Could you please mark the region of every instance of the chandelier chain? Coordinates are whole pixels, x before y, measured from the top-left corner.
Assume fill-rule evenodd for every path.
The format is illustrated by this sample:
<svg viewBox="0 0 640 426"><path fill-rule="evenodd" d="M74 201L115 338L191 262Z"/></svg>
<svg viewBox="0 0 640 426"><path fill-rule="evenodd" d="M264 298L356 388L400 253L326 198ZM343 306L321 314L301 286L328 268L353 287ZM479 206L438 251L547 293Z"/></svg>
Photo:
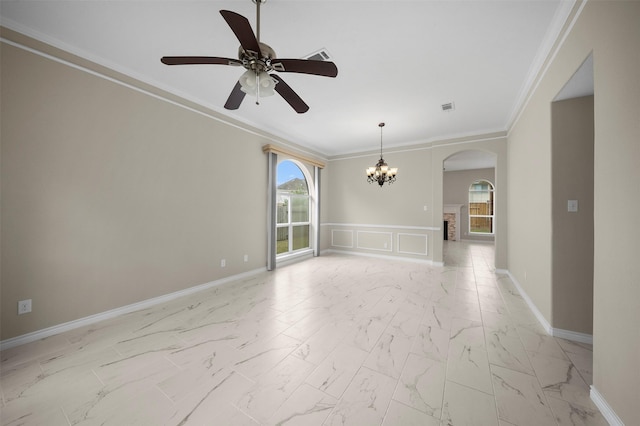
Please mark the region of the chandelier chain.
<svg viewBox="0 0 640 426"><path fill-rule="evenodd" d="M383 140L382 129L385 125L384 121L383 123L382 121L380 124L379 122L380 132L380 146L381 160L383 156Z"/></svg>

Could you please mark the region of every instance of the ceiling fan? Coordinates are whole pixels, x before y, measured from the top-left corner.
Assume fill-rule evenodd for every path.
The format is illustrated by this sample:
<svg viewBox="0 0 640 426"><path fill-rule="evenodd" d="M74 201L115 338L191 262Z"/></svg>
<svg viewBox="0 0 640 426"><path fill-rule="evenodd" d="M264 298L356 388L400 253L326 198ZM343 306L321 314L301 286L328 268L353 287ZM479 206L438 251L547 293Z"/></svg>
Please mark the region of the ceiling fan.
<svg viewBox="0 0 640 426"><path fill-rule="evenodd" d="M338 71L334 62L304 59L282 59L276 58L275 51L265 43L260 42L260 5L267 0L251 0L256 4L257 12L257 30L255 35L247 18L234 12L226 10L219 11L240 42L238 54L239 59L202 56L165 56L161 58L161 62L168 65L215 64L224 65L243 66L246 70L232 90L224 106L227 109L233 110L238 109L246 94L256 95L256 104L259 104L260 97L270 96L276 92L298 113L305 113L310 108L283 79L272 71L309 74L336 78Z"/></svg>

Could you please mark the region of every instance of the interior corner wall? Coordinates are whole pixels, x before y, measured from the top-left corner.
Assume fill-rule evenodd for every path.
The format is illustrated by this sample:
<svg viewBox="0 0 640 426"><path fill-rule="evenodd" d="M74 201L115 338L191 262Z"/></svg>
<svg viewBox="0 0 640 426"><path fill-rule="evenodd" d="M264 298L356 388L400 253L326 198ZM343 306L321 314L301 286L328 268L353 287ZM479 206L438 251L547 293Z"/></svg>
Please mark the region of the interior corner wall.
<svg viewBox="0 0 640 426"><path fill-rule="evenodd" d="M3 42L1 49L1 138L2 318L2 340L28 333L248 271L264 268L266 261L266 182L267 162L261 148L264 138L179 106ZM33 312L17 316L17 300L33 300ZM221 269L221 259L226 259L226 267Z"/></svg>
<svg viewBox="0 0 640 426"><path fill-rule="evenodd" d="M483 179L495 184L495 168L484 169L449 171L445 171L443 178L443 204L458 204L463 205L461 212L459 225L460 229L460 238L463 240L494 241L494 235L475 235L469 233L469 193L470 185L475 181Z"/></svg>
<svg viewBox="0 0 640 426"><path fill-rule="evenodd" d="M509 167L508 227L509 269L542 314L553 324L552 307L551 268L551 102L588 56L593 53L594 65L594 251L593 386L620 420L627 425L640 424L640 370L636 367L640 356L640 287L637 280L640 275L640 227L630 226L627 232L612 232L610 221L613 216L621 223L631 225L636 222L640 204L638 196L640 141L640 58L638 47L640 36L640 1L591 1L587 2L568 35L509 133L508 147ZM563 307L553 306L554 311Z"/></svg>
<svg viewBox="0 0 640 426"><path fill-rule="evenodd" d="M533 99L509 134L508 145L509 171L508 176L509 183L508 204L508 244L509 248L508 267L511 274L524 289L542 315L550 322L551 316L551 258L550 254L551 230L551 202L550 195L551 185L550 144L549 137L542 129L549 129L550 117L545 104L533 106Z"/></svg>
<svg viewBox="0 0 640 426"><path fill-rule="evenodd" d="M586 96L552 103L552 272L553 328L593 335L593 241L594 151L593 103L593 96ZM578 208L576 212L568 212L568 200L578 200ZM615 218L611 218L611 230L623 232L621 225L617 224Z"/></svg>

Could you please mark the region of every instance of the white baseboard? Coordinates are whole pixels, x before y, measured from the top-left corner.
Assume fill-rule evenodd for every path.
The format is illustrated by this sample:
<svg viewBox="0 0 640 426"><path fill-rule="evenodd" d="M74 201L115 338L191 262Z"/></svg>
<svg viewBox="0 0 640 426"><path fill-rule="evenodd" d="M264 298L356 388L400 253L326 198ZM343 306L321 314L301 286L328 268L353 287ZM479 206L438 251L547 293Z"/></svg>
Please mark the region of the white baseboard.
<svg viewBox="0 0 640 426"><path fill-rule="evenodd" d="M549 335L573 341L584 343L593 344L593 336L588 334L559 329L551 327L547 320L543 316L510 271L506 271L509 276L523 298L540 323L545 329ZM596 388L592 385L590 389L590 397L610 426L624 426L624 424Z"/></svg>
<svg viewBox="0 0 640 426"><path fill-rule="evenodd" d="M532 312L536 317L542 326L549 335L553 335L553 330L551 326L542 313L538 309L534 302L529 297L515 277L511 272L507 270L508 275L520 294L523 298Z"/></svg>
<svg viewBox="0 0 640 426"><path fill-rule="evenodd" d="M552 328L552 336L561 338L577 342L593 345L593 336L589 334L583 333L567 330L555 328Z"/></svg>
<svg viewBox="0 0 640 426"><path fill-rule="evenodd" d="M527 304L547 333L552 336L582 343L593 344L593 335L567 330L552 327L546 319L537 308L536 306L510 271L507 270L506 272Z"/></svg>
<svg viewBox="0 0 640 426"><path fill-rule="evenodd" d="M227 277L214 281L139 302L110 310L40 330L23 335L0 341L0 350L4 350L24 344L32 342L68 331L109 319L125 314L144 309L188 295L195 293L233 281L249 277L266 271L266 266L258 269Z"/></svg>
<svg viewBox="0 0 640 426"><path fill-rule="evenodd" d="M590 398L598 408L600 412L603 416L610 426L625 426L621 419L617 415L601 394L597 390L592 384L590 390Z"/></svg>

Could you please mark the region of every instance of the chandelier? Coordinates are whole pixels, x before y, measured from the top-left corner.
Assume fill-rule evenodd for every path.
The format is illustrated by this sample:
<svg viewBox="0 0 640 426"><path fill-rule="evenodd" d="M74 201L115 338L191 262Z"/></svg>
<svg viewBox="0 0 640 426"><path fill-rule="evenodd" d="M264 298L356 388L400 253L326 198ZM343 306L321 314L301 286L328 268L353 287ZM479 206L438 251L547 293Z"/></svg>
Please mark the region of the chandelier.
<svg viewBox="0 0 640 426"><path fill-rule="evenodd" d="M385 125L385 123L379 123L378 125L380 128L380 141L381 149L380 147L381 154L380 159L375 166L366 168L367 178L367 182L371 183L377 182L381 188L385 182L391 184L396 180L397 168L389 168L387 164L384 160L382 154L382 129Z"/></svg>

